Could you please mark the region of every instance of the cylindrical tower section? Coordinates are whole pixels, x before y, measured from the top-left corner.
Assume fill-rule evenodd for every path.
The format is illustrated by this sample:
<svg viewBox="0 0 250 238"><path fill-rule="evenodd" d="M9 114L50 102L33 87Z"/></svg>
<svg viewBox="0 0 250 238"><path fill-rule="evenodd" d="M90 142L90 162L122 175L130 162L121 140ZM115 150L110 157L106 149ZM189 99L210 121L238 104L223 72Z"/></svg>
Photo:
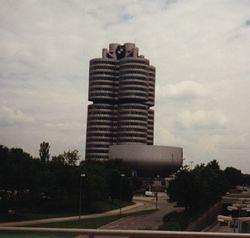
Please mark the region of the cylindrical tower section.
<svg viewBox="0 0 250 238"><path fill-rule="evenodd" d="M86 141L86 160L90 159L99 160L108 159L109 146L113 144L113 129L114 127L113 122L113 118L116 114L116 110L112 104L100 103L96 103L88 106L87 132Z"/></svg>
<svg viewBox="0 0 250 238"><path fill-rule="evenodd" d="M148 83L149 87L148 100L147 104L150 106L154 106L155 100L155 67L150 65L149 68Z"/></svg>
<svg viewBox="0 0 250 238"><path fill-rule="evenodd" d="M119 77L119 101L126 102L146 102L148 98L149 89L148 85L149 63L148 59L127 57L120 60Z"/></svg>
<svg viewBox="0 0 250 238"><path fill-rule="evenodd" d="M147 123L148 115L147 106L143 104L135 103L124 103L126 104L121 104L119 105L118 114L118 118L117 139L117 144L147 144Z"/></svg>
<svg viewBox="0 0 250 238"><path fill-rule="evenodd" d="M112 142L113 144L117 144L117 137L118 121L118 106L117 104L113 104L113 121L112 125L113 125L112 127L113 131L113 138Z"/></svg>
<svg viewBox="0 0 250 238"><path fill-rule="evenodd" d="M154 139L154 111L153 109L149 109L148 112L147 130L147 144L149 145L153 145Z"/></svg>
<svg viewBox="0 0 250 238"><path fill-rule="evenodd" d="M118 93L118 87L119 79L118 81L119 71L119 63L117 60L105 58L99 58L97 59L93 59L90 61L89 76L89 100L95 102L109 101L113 101L117 99Z"/></svg>
<svg viewBox="0 0 250 238"><path fill-rule="evenodd" d="M155 69L144 56L139 55L138 48L132 43L123 44L111 43L108 49L103 49L102 58L95 58L90 61L89 74L89 101L94 102L88 108L87 130L86 141L86 160L104 160L109 158L109 146L116 144L153 144L154 128L154 112L150 107L154 106L155 86Z"/></svg>

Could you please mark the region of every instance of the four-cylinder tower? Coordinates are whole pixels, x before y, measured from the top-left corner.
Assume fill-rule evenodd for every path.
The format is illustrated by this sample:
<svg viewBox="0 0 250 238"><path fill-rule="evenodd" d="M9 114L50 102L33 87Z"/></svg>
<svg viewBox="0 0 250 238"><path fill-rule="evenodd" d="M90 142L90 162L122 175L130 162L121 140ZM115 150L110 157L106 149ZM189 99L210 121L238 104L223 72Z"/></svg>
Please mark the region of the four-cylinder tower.
<svg viewBox="0 0 250 238"><path fill-rule="evenodd" d="M152 145L154 134L154 110L150 108L154 106L155 88L155 67L150 64L149 60L138 54L138 48L133 43L125 43L124 45L116 44L110 44L108 49L103 49L102 54L102 58L97 58L90 60L89 75L89 101L94 102L88 108L87 130L86 143L86 160L103 160L109 158L109 149L110 145L132 144L145 144Z"/></svg>

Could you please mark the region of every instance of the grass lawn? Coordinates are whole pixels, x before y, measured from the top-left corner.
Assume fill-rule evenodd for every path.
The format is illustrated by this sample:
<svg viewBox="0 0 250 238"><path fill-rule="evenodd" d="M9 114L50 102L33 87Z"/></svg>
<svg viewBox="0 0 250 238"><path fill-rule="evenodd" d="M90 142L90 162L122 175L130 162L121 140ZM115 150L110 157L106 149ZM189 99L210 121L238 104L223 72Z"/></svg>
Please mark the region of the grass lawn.
<svg viewBox="0 0 250 238"><path fill-rule="evenodd" d="M73 211L71 212L51 213L50 214L42 213L23 212L19 212L15 215L11 215L4 213L0 213L0 222L24 221L40 219L52 218L59 217L78 216L78 211ZM106 211L118 209L121 207L125 207L134 204L134 202L130 202L122 201L116 199L112 200L97 202L94 205L95 209L91 209L93 210L91 212L83 213L83 215L87 214L91 214L104 212Z"/></svg>
<svg viewBox="0 0 250 238"><path fill-rule="evenodd" d="M71 238L75 237L75 235L69 236L71 235L64 236L60 235L46 234L40 234L24 233L0 233L0 238L59 238L64 237Z"/></svg>
<svg viewBox="0 0 250 238"><path fill-rule="evenodd" d="M151 210L142 211L128 214L122 214L122 216L117 215L115 216L110 216L98 218L86 219L80 221L80 223L77 219L76 221L63 222L33 225L32 227L37 227L58 228L70 228L95 229L100 227L101 226L121 218L121 217L132 216L140 216L150 214L156 211L156 208ZM3 232L1 233L0 234L0 238L51 238L55 238L64 237L63 235L43 234L26 233L20 232L19 233L15 232L11 233ZM76 236L75 235L69 236L71 235L67 235L66 237L72 238Z"/></svg>
<svg viewBox="0 0 250 238"><path fill-rule="evenodd" d="M199 210L189 214L184 210L183 211L177 212L175 211L171 213L167 214L163 217L163 226L162 224L159 228L159 230L162 230L177 231L181 231L185 230L190 223L191 222L197 219L204 211L205 210Z"/></svg>
<svg viewBox="0 0 250 238"><path fill-rule="evenodd" d="M74 228L91 229L95 229L100 227L106 224L110 223L123 217L132 216L138 216L150 214L155 211L157 210L153 209L151 210L142 211L128 214L117 215L113 216L108 216L96 218L78 220L63 222L50 223L42 224L30 225L30 227L38 227L57 228Z"/></svg>
<svg viewBox="0 0 250 238"><path fill-rule="evenodd" d="M0 222L5 222L22 221L35 220L40 219L44 219L58 217L64 217L78 215L75 213L60 213L50 214L32 213L20 213L16 215L12 216L14 215L2 214L0 212Z"/></svg>

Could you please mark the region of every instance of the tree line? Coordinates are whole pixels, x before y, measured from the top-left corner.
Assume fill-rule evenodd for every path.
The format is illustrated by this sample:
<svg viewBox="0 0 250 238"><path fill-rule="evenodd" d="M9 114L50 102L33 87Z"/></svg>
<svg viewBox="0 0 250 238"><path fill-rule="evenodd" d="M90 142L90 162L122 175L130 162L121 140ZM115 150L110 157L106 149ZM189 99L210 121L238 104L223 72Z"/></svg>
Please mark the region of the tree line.
<svg viewBox="0 0 250 238"><path fill-rule="evenodd" d="M39 154L40 158L34 158L20 148L10 148L0 145L0 212L7 212L10 208L17 211L49 213L67 212L76 214L78 210L80 188L83 194L82 198L83 212L96 212L110 209L111 207L119 206L119 200L130 202L134 191L142 186L141 179L134 177L130 177L132 170L119 160L109 160L104 163L99 161L80 161L80 157L77 150L69 150L50 158L48 142L42 142L40 146ZM250 175L241 174L241 171L231 167L221 170L217 161L214 160L207 164L201 164L192 169L187 166L183 166L174 176L174 179L170 183L167 191L171 201L176 202L178 206L184 206L187 212L192 212L209 207L231 188L239 184L250 184ZM81 174L85 174L81 184Z"/></svg>
<svg viewBox="0 0 250 238"><path fill-rule="evenodd" d="M220 167L217 161L214 160L206 164L202 164L198 165L193 169L187 166L182 167L174 176L174 179L170 181L167 191L172 202L176 202L178 206L185 207L186 212L190 214L202 210L204 210L219 200L221 196L237 185L250 185L250 175L242 174L240 170L232 167L228 167L224 170L220 169Z"/></svg>
<svg viewBox="0 0 250 238"><path fill-rule="evenodd" d="M130 169L123 164L122 161L117 160L113 161L111 160L104 163L95 161L79 161L80 158L77 150L70 150L51 158L49 152L49 142L41 143L39 152L40 158L34 158L20 148L10 148L0 145L0 212L6 212L10 209L14 209L17 211L50 213L67 212L76 213L78 209L80 188L82 191L83 212L95 212L107 209L113 204L117 204L118 199L128 202L132 200L134 185L135 183L128 177L131 173ZM81 183L80 182L82 173L86 174ZM121 174L125 175L123 178Z"/></svg>

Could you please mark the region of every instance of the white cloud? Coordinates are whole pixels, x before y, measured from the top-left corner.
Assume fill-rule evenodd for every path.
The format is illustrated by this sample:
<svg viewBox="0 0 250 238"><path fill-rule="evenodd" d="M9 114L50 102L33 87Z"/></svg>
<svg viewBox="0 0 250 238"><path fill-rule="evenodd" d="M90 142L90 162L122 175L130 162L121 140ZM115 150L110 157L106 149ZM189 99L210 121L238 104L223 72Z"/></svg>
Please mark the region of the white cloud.
<svg viewBox="0 0 250 238"><path fill-rule="evenodd" d="M185 129L217 129L224 128L226 125L228 121L227 117L221 112L219 111L208 111L201 110L193 112L187 111L186 111L180 114L177 120L178 125Z"/></svg>
<svg viewBox="0 0 250 238"><path fill-rule="evenodd" d="M180 99L184 100L186 99L190 99L202 97L207 96L208 92L208 90L200 83L199 83L192 81L182 81L174 84L170 84L160 87L161 86L156 86L156 91L158 98Z"/></svg>

